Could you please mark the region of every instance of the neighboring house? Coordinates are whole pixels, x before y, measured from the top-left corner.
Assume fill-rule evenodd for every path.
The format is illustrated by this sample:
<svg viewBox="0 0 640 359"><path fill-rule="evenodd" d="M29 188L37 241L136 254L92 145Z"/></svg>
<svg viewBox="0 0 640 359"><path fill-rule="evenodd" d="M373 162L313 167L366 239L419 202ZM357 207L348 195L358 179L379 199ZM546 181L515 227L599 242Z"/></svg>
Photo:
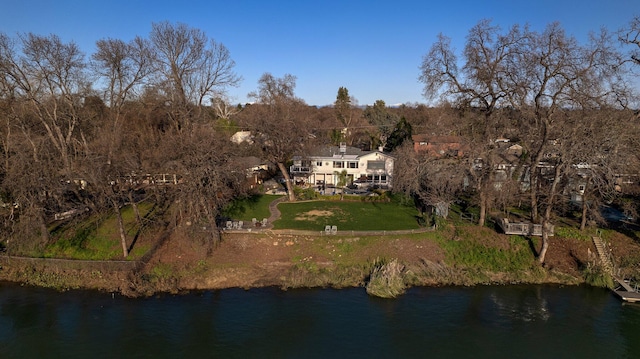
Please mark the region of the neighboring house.
<svg viewBox="0 0 640 359"><path fill-rule="evenodd" d="M489 153L493 169L493 179L495 189L500 190L507 181L514 180L520 183L520 188L524 191L528 189L530 185L530 172L528 166L523 166L521 162L521 157L523 154L523 147L518 144L511 144L508 139L501 138L494 142L497 146ZM473 166L474 170L481 170L486 162L481 158L476 158L473 162ZM466 179L465 183L469 183L470 179Z"/></svg>
<svg viewBox="0 0 640 359"><path fill-rule="evenodd" d="M264 161L257 157L253 156L246 157L238 157L233 160L233 165L240 170L244 171L247 179L247 183L248 187L253 189L257 186L262 184L264 180L268 177L268 173L270 169L268 165Z"/></svg>
<svg viewBox="0 0 640 359"><path fill-rule="evenodd" d="M305 158L297 156L293 158L293 164L290 168L290 172L295 184L301 185L322 186L335 186L339 179L337 173L347 170L347 185L353 184L361 187L378 186L385 188L391 186L394 163L394 157L381 151L363 151L357 148L342 144L338 146L326 146L318 148Z"/></svg>
<svg viewBox="0 0 640 359"><path fill-rule="evenodd" d="M496 189L500 189L503 183L511 179L518 181L521 185L522 190L529 188L529 172L528 168L521 168L521 157L523 153L523 149L521 145L517 144L510 144L508 140L502 139L501 142L496 141L498 144L498 150L492 154L494 155L493 162L495 167L494 180Z"/></svg>
<svg viewBox="0 0 640 359"><path fill-rule="evenodd" d="M431 156L436 157L447 156L456 157L460 157L464 156L464 152L463 138L459 136L436 136L421 134L411 136L414 143L414 150L418 153L426 153Z"/></svg>

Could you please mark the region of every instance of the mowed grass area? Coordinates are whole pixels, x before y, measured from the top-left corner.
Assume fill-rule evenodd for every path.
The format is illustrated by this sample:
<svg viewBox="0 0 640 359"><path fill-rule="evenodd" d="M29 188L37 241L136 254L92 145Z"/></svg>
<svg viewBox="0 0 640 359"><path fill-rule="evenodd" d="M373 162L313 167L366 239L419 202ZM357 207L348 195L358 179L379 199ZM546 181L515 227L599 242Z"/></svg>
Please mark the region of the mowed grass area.
<svg viewBox="0 0 640 359"><path fill-rule="evenodd" d="M283 196L277 195L269 195L264 194L260 195L255 195L234 201L223 211L222 215L234 220L241 220L249 223L254 218L261 220L270 216L269 207L268 209L270 203L275 200Z"/></svg>
<svg viewBox="0 0 640 359"><path fill-rule="evenodd" d="M310 202L281 203L277 206L281 213L281 218L273 223L275 229L290 229L319 231L324 230L326 225L335 225L340 230L395 230L416 229L420 228L418 211L414 206L406 205L396 202L330 201L308 201Z"/></svg>

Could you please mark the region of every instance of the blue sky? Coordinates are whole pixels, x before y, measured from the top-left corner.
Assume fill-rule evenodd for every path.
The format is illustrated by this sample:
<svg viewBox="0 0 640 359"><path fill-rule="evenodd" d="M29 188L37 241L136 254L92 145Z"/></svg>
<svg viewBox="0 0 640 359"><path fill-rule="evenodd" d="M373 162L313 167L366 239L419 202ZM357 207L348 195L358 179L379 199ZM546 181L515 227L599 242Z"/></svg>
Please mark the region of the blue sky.
<svg viewBox="0 0 640 359"><path fill-rule="evenodd" d="M534 29L541 29L553 21L559 21L567 32L581 40L591 31L598 31L602 26L614 31L628 23L634 15L640 15L640 0L539 0L535 1L507 0L474 1L454 0L437 2L400 0L388 1L327 0L313 1L252 1L234 0L214 1L60 0L0 0L0 31L14 37L17 33L56 34L66 41L74 41L90 56L96 40L109 37L129 40L137 35L147 37L152 23L162 21L181 22L202 30L228 48L236 64L237 73L243 77L241 86L228 90L233 102L247 102L247 93L256 89L258 79L265 71L279 77L287 73L297 76L296 95L312 105L325 105L334 103L339 86L345 86L361 105L371 104L380 98L388 104L426 102L422 96L422 84L418 82L420 61L440 32L449 36L457 49L461 51L468 30L481 19L492 19L494 24L507 28L514 24L529 24Z"/></svg>

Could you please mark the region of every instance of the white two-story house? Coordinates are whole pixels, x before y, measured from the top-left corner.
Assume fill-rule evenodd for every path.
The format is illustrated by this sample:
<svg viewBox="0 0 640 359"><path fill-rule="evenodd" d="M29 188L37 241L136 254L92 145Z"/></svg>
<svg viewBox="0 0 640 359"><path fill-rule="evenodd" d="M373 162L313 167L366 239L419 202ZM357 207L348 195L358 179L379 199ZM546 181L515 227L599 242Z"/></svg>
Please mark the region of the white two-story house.
<svg viewBox="0 0 640 359"><path fill-rule="evenodd" d="M393 175L394 157L381 151L363 151L357 148L342 144L338 146L326 146L318 148L307 157L293 157L293 164L290 168L291 177L297 185L325 186L336 186L340 178L336 175L346 169L348 185L353 183L363 187L378 186L384 188L390 187Z"/></svg>

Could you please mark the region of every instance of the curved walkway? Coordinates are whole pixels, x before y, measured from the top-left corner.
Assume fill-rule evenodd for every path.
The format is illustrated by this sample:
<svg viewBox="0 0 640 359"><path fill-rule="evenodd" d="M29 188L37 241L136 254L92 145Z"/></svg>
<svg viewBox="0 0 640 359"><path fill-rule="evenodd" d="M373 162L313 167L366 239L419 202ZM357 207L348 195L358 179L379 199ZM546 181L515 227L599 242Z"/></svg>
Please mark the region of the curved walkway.
<svg viewBox="0 0 640 359"><path fill-rule="evenodd" d="M287 196L283 196L281 197L276 199L270 203L268 207L270 212L270 216L268 220L267 226L263 227L267 229L272 229L273 227L273 222L281 217L281 213L277 207L278 204L282 202L287 200Z"/></svg>

